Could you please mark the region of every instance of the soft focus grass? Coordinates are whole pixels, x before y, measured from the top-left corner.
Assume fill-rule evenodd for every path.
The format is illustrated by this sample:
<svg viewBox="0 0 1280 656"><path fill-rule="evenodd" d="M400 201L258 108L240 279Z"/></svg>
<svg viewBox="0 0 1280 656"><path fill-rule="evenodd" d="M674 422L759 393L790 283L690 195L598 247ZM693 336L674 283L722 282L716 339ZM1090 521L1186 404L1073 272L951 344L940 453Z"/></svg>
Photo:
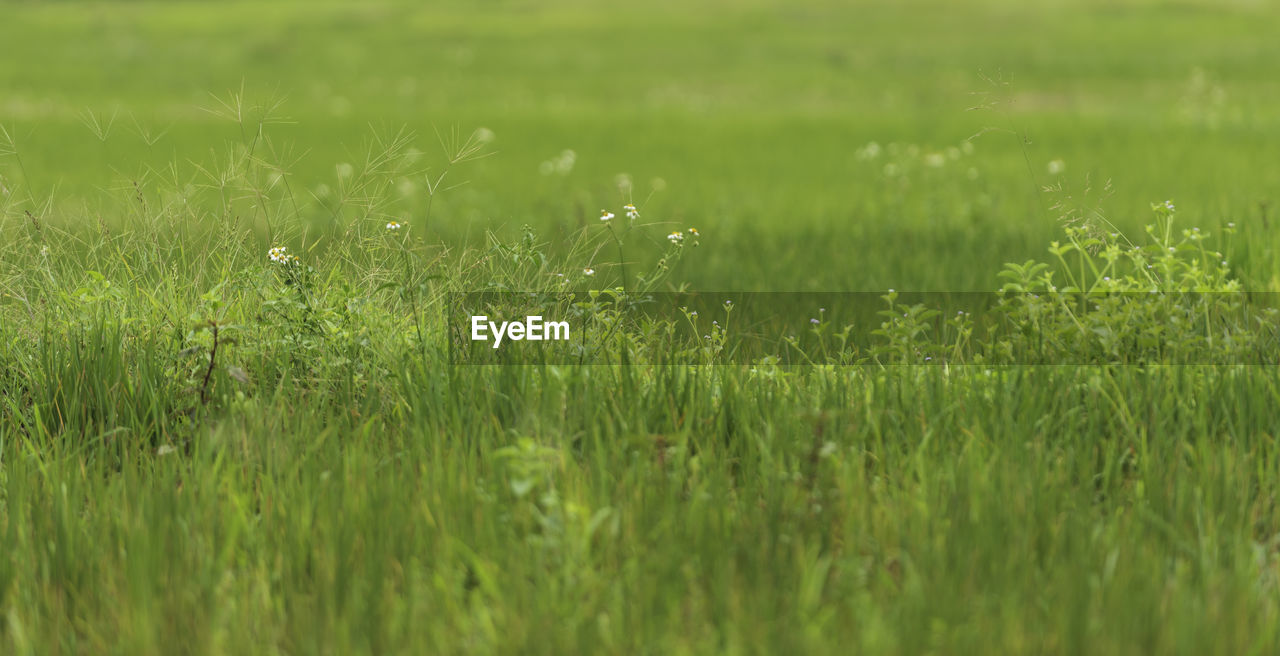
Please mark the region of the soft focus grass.
<svg viewBox="0 0 1280 656"><path fill-rule="evenodd" d="M600 209L624 203L614 178L627 172L644 202L645 218L705 235L670 280L706 290L993 289L1001 263L1039 257L1060 232L1052 202L1113 180L1102 210L1121 228L1138 232L1152 200L1176 199L1183 226L1240 226L1231 267L1250 289L1279 290L1272 201L1280 174L1280 46L1264 27L1280 17L1267 3L721 2L610 6L565 0L549 3L5 2L0 27L0 121L17 139L17 153L0 157L7 188L0 234L0 636L5 653L444 653L465 652L1270 653L1277 647L1278 379L1264 368L801 369L540 367L451 368L441 350L415 341L406 302L378 286L402 275L374 214L325 212L310 193L340 186L337 165L362 162L372 137L409 128L425 165L440 165L434 131L483 126L495 132L494 156L466 164L426 217L424 181L403 196L393 175L386 209L437 262L413 273L426 315L439 315L439 293L491 283L543 284L542 272L492 256L485 233L514 244L531 224L555 264ZM252 104L285 97L259 156L287 163L299 213L275 191L266 210L237 195L227 216L212 192L171 193L242 156L253 134L208 111L242 89ZM342 308L320 338L300 336L273 306L287 296L264 253L279 242L306 256L322 305ZM217 316L236 326L202 405L199 322ZM910 173L892 176L855 152L870 141L920 149ZM932 170L917 162L991 127L970 153ZM579 156L568 176L540 175L539 164L568 148ZM985 100L974 93L999 92L1005 111L965 111ZM84 125L88 115L117 118L104 140ZM601 281L618 274L601 256ZM137 132L165 134L149 147Z"/></svg>
<svg viewBox="0 0 1280 656"><path fill-rule="evenodd" d="M595 6L577 2L533 3L181 3L10 3L0 34L10 55L0 62L0 115L22 138L32 183L39 192L81 192L140 176L145 167L186 159L208 160L208 149L238 134L203 109L243 84L252 98L287 97L281 113L297 123L276 128L276 137L295 146L297 176L311 185L357 153L372 127L413 129L430 148L432 128L487 126L497 134L499 155L468 174L480 196L449 210L441 230L456 238L483 226L557 225L618 198L611 181L620 171L632 174L642 192L655 176L669 184L654 200L665 214L717 232L722 255L685 274L705 288L984 289L987 270L1038 252L1057 231L1039 193L1047 161L1063 159L1068 187L1080 191L1086 174L1117 185L1106 209L1123 225L1137 228L1149 201L1173 196L1195 224L1255 220L1279 179L1275 68L1280 46L1259 28L1275 15L1267 5L1244 3L1011 3L725 2ZM1012 124L1028 134L1033 180L1016 139L996 132L979 139L975 156L998 229L973 230L964 204L947 197L926 205L927 187L910 190L922 204L905 213L876 205L881 183L853 160L853 150L871 140L942 149L990 127L1011 127L998 113L970 111L992 87L981 78L1004 74ZM580 155L569 185L552 186L536 174L538 164L567 147ZM119 109L121 116L106 143L98 143L81 124L85 111L107 116ZM133 133L130 113L152 132L168 128L167 137L148 149ZM959 224L935 240L935 224Z"/></svg>

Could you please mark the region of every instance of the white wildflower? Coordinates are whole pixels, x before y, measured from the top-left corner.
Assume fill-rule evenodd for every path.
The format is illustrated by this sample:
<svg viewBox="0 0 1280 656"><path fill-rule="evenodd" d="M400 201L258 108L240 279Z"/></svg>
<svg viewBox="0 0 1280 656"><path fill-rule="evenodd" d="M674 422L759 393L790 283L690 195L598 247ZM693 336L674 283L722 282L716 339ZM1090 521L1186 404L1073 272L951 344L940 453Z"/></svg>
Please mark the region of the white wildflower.
<svg viewBox="0 0 1280 656"><path fill-rule="evenodd" d="M871 160L877 158L881 153L881 147L877 142L873 141L860 148L856 153L856 157L861 160Z"/></svg>
<svg viewBox="0 0 1280 656"><path fill-rule="evenodd" d="M290 264L298 261L298 257L287 254L287 247L281 246L270 248L268 256L271 261L280 264Z"/></svg>

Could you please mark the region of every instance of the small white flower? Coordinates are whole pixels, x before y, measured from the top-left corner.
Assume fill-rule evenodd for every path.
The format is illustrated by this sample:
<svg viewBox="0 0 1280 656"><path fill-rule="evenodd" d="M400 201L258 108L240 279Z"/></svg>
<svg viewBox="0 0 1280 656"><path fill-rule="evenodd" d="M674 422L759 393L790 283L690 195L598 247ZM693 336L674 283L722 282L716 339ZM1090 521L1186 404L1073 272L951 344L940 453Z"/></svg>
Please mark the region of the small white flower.
<svg viewBox="0 0 1280 656"><path fill-rule="evenodd" d="M869 160L877 158L881 152L881 147L877 142L873 141L867 144L856 152L857 158L861 160Z"/></svg>
<svg viewBox="0 0 1280 656"><path fill-rule="evenodd" d="M640 217L639 212L634 204L627 204L623 206L628 219L634 220Z"/></svg>
<svg viewBox="0 0 1280 656"><path fill-rule="evenodd" d="M1166 200L1163 204L1166 209L1170 212L1175 211L1175 206L1171 200Z"/></svg>
<svg viewBox="0 0 1280 656"><path fill-rule="evenodd" d="M385 225L385 229L389 231L394 231L399 230L403 227L402 224L396 221L390 221Z"/></svg>
<svg viewBox="0 0 1280 656"><path fill-rule="evenodd" d="M554 162L555 171L564 176L573 170L576 160L576 152L570 149L565 149Z"/></svg>
<svg viewBox="0 0 1280 656"><path fill-rule="evenodd" d="M576 154L573 150L567 149L558 155L541 163L538 170L544 175L550 175L554 173L561 175L567 175L574 167L576 160Z"/></svg>
<svg viewBox="0 0 1280 656"><path fill-rule="evenodd" d="M679 231L671 233L667 236L668 240L674 244L681 244L685 238L683 233Z"/></svg>
<svg viewBox="0 0 1280 656"><path fill-rule="evenodd" d="M602 209L601 212L600 221L607 222L613 219L615 215L612 213Z"/></svg>
<svg viewBox="0 0 1280 656"><path fill-rule="evenodd" d="M286 265L298 263L299 259L297 256L287 254L287 247L280 246L271 248L268 254L270 260L279 264Z"/></svg>
<svg viewBox="0 0 1280 656"><path fill-rule="evenodd" d="M1235 223L1233 222L1228 222L1227 227L1230 228L1235 228Z"/></svg>
<svg viewBox="0 0 1280 656"><path fill-rule="evenodd" d="M593 268L588 267L583 269L583 274L586 276L594 276L596 272Z"/></svg>

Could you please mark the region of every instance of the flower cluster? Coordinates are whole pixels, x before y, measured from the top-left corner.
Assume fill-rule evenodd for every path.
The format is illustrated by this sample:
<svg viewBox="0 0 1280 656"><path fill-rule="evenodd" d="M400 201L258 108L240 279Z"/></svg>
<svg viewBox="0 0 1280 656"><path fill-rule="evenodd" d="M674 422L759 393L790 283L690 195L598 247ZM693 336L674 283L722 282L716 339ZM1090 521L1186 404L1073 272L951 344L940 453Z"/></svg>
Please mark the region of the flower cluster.
<svg viewBox="0 0 1280 656"><path fill-rule="evenodd" d="M543 162L539 166L539 172L543 175L552 175L550 174L566 175L571 172L574 167L576 160L576 153L572 150L566 149L559 155Z"/></svg>
<svg viewBox="0 0 1280 656"><path fill-rule="evenodd" d="M385 226L386 230L393 231L400 230L403 226L402 224L396 221L389 221Z"/></svg>
<svg viewBox="0 0 1280 656"><path fill-rule="evenodd" d="M268 256L271 261L280 264L290 264L298 262L299 258L296 256L287 254L287 247L281 246L270 248Z"/></svg>
<svg viewBox="0 0 1280 656"><path fill-rule="evenodd" d="M625 215L628 219L633 221L639 218L640 214L637 207L631 203L623 205L623 208ZM601 212L600 221L607 222L611 220L616 216L612 212L602 209Z"/></svg>
<svg viewBox="0 0 1280 656"><path fill-rule="evenodd" d="M889 178L906 179L915 174L930 170L936 170L956 164L974 152L973 142L966 139L958 144L941 148L923 148L919 145L891 143L884 147L873 141L855 151L855 159L869 163L883 159L882 171L884 176ZM969 167L967 175L971 181L978 177L977 168ZM1054 170L1054 162L1050 163L1050 174L1062 172Z"/></svg>
<svg viewBox="0 0 1280 656"><path fill-rule="evenodd" d="M685 231L676 231L669 234L666 238L673 244L679 246L683 245L687 237L692 238L695 246L698 245L696 240L700 235L699 231L695 228L689 228Z"/></svg>

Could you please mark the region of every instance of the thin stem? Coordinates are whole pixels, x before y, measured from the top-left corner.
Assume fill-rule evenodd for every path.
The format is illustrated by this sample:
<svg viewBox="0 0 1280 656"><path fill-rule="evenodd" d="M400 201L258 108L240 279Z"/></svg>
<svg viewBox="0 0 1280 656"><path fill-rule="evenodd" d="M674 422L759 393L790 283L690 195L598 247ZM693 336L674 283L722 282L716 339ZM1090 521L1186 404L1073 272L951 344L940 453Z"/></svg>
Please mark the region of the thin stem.
<svg viewBox="0 0 1280 656"><path fill-rule="evenodd" d="M213 371L215 367L218 347L218 334L219 329L216 321L210 320L209 325L212 331L212 345L210 355L209 364L202 382L200 396L202 404L207 405L208 401L208 389Z"/></svg>
<svg viewBox="0 0 1280 656"><path fill-rule="evenodd" d="M623 289L624 293L628 292L624 250L622 241L611 221L607 224L611 234L617 246L619 255L619 263Z"/></svg>

